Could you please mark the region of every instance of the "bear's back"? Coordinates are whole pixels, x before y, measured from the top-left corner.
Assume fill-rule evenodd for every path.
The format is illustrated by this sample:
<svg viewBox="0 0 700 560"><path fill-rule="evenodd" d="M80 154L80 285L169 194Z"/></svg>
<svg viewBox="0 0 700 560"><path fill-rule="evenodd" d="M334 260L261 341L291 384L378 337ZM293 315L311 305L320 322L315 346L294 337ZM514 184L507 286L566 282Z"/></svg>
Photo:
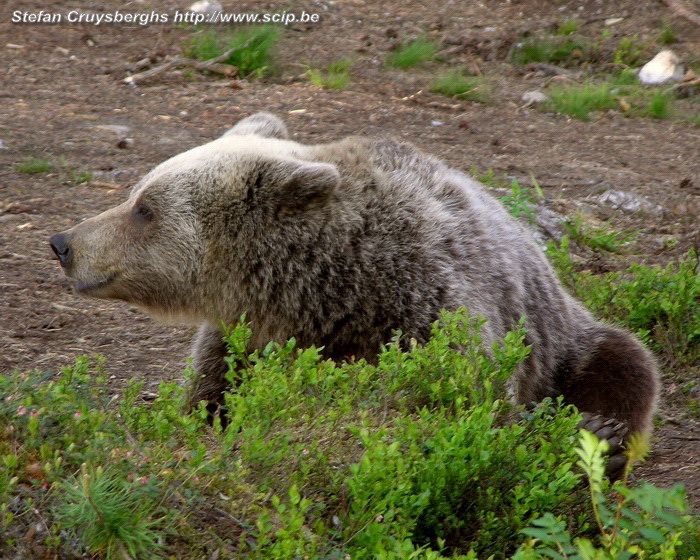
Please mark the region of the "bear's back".
<svg viewBox="0 0 700 560"><path fill-rule="evenodd" d="M338 143L317 147L318 158L338 166L346 180L339 195L340 204L361 216L363 243L375 259L366 273L373 286L383 286L384 278L393 279L391 305L407 316L405 325L421 324L409 310L420 307L423 316L435 307L453 310L463 306L488 320L482 333L487 343L501 339L524 316L528 330L527 341L533 345L530 368L532 375L555 370L560 356L569 351L571 342L577 335L573 330L592 321L587 312L564 291L542 253L529 234L481 184L407 143L389 139L373 140L349 138ZM425 330L417 338L425 338Z"/></svg>

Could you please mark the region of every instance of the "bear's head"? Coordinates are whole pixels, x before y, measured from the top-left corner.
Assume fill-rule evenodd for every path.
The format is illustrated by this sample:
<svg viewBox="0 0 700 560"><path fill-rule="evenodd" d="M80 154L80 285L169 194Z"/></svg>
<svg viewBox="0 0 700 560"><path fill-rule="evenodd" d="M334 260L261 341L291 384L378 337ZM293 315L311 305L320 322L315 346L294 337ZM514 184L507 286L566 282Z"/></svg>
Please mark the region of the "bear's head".
<svg viewBox="0 0 700 560"><path fill-rule="evenodd" d="M136 184L125 202L68 230L51 237L50 243L67 276L73 280L77 293L100 298L125 300L165 320L201 321L217 314L218 300L235 298L236 281L251 277L251 267L258 266L266 250L273 254L285 231L302 231L327 211L328 202L341 179L336 166L312 161L309 147L288 140L285 125L276 117L267 113L258 113L241 121L218 139L178 155L159 165Z"/></svg>

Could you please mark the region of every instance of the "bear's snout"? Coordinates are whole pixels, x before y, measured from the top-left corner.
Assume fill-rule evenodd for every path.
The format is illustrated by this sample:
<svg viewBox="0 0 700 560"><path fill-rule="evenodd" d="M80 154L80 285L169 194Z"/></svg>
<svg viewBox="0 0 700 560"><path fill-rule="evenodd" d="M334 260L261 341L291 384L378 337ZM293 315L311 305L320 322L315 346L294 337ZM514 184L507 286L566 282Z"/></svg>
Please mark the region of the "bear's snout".
<svg viewBox="0 0 700 560"><path fill-rule="evenodd" d="M50 239L50 244L60 263L63 268L67 267L71 257L72 253L70 246L70 236L65 233L54 234Z"/></svg>

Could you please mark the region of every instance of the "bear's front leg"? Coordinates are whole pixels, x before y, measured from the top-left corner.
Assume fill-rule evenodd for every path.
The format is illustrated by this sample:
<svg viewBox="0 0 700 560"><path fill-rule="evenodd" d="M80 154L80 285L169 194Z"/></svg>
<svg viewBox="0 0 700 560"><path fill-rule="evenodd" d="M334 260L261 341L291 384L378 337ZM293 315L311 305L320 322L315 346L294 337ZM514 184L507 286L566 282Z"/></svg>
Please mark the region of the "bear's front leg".
<svg viewBox="0 0 700 560"><path fill-rule="evenodd" d="M188 390L187 409L191 410L197 406L200 401L207 401L209 411L212 413L223 405L223 392L229 388L229 382L225 379L228 371L228 365L224 360L227 354L227 346L223 339L223 334L217 326L205 323L198 330L193 347L194 365L196 376Z"/></svg>

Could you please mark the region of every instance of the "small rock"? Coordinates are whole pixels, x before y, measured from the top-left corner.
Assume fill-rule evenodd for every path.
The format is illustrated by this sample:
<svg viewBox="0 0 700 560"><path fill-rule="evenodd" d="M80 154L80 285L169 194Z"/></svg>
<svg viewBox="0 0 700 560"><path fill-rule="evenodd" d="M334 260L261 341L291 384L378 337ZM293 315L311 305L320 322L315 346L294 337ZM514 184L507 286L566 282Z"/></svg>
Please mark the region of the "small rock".
<svg viewBox="0 0 700 560"><path fill-rule="evenodd" d="M524 93L522 97L522 101L527 105L542 103L548 101L548 97L544 93L540 91L535 90L533 91L529 91Z"/></svg>
<svg viewBox="0 0 700 560"><path fill-rule="evenodd" d="M438 126L442 126L444 123L441 121L440 121L435 120L431 121L431 126L437 127Z"/></svg>
<svg viewBox="0 0 700 560"><path fill-rule="evenodd" d="M222 12L223 8L219 2L215 0L199 0L191 5L188 9L188 11L203 14L213 14L217 12Z"/></svg>
<svg viewBox="0 0 700 560"><path fill-rule="evenodd" d="M675 216L687 216L685 215L696 216L700 214L700 208L698 204L692 197L689 198L680 202L674 206L672 211Z"/></svg>
<svg viewBox="0 0 700 560"><path fill-rule="evenodd" d="M530 227L534 239L542 249L546 249L548 240L553 239L558 242L567 232L565 227L566 219L564 216L540 204L530 206L534 213L535 225Z"/></svg>
<svg viewBox="0 0 700 560"><path fill-rule="evenodd" d="M117 142L117 147L121 149L128 149L134 146L134 141L132 138L126 137L121 139Z"/></svg>
<svg viewBox="0 0 700 560"><path fill-rule="evenodd" d="M139 174L136 169L128 168L123 169L99 170L93 172L93 177L97 180L104 182L111 182L130 181Z"/></svg>
<svg viewBox="0 0 700 560"><path fill-rule="evenodd" d="M640 81L645 84L662 84L671 81L677 81L683 78L684 71L679 58L673 51L666 49L661 51L641 68L638 75Z"/></svg>
<svg viewBox="0 0 700 560"><path fill-rule="evenodd" d="M130 127L122 125L116 125L109 124L105 125L97 125L93 128L100 130L104 130L113 132L121 136L123 136L130 131Z"/></svg>
<svg viewBox="0 0 700 560"><path fill-rule="evenodd" d="M667 213L666 209L642 196L614 189L610 189L591 199L594 203L630 214L642 212L658 216Z"/></svg>
<svg viewBox="0 0 700 560"><path fill-rule="evenodd" d="M684 195L686 196L691 195L700 196L700 184L694 183L692 179L687 177L682 179L679 184L679 188L684 189Z"/></svg>
<svg viewBox="0 0 700 560"><path fill-rule="evenodd" d="M8 149L8 147L1 138L0 141L0 150L4 150Z"/></svg>

